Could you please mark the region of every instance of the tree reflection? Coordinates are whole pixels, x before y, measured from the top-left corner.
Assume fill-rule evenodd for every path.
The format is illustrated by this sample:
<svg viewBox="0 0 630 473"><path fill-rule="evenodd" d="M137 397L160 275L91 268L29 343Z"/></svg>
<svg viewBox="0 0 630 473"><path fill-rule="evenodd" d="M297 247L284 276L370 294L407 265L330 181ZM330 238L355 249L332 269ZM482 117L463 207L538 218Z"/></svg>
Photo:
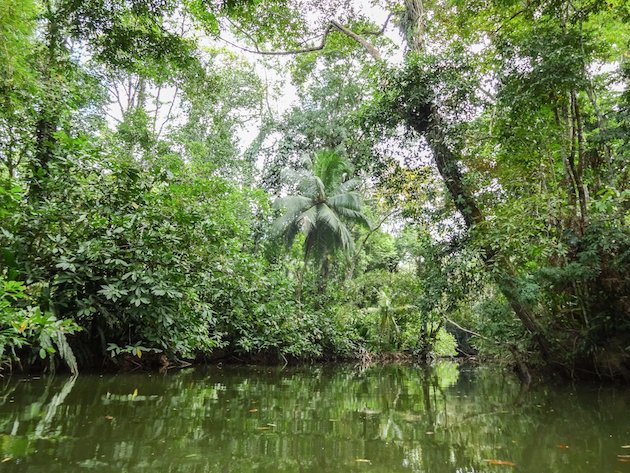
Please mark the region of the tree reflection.
<svg viewBox="0 0 630 473"><path fill-rule="evenodd" d="M584 472L616 467L616 447L630 443L629 427L621 420L629 407L627 397L612 389L601 391L574 391L565 387L548 387L523 393L516 379L489 369L469 369L449 362L426 368L407 366L324 366L289 368L234 367L199 369L159 375L82 376L77 379L50 378L7 382L0 393L1 459L10 458L1 466L9 472L27 471L65 472L80 468L108 472L318 471L387 471L446 472L489 471L488 458L515 462L519 471Z"/></svg>

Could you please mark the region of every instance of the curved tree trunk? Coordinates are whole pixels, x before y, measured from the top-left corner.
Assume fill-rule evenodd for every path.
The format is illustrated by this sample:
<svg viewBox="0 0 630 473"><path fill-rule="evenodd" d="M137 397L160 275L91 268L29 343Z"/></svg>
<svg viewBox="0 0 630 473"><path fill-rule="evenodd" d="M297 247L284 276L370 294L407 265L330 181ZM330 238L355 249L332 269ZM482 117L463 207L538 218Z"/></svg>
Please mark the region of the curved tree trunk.
<svg viewBox="0 0 630 473"><path fill-rule="evenodd" d="M436 104L430 100L407 111L400 110L401 116L408 127L425 137L431 149L436 166L457 209L461 214L468 229L487 222L472 193L466 188L459 164L461 160L449 146L446 133L447 127L441 116ZM550 361L551 345L545 334L543 329L536 319L530 305L521 297L517 281L517 273L505 255L498 254L490 248L482 248L482 256L484 264L493 275L498 287L525 328L533 335L545 360ZM405 8L402 14L400 23L401 31L406 40L409 52L420 54L424 53L424 18L425 12L422 0L405 0ZM335 20L331 20L326 30L321 44L316 47L279 53L263 53L267 54L293 54L322 49L325 44L328 33L334 28L352 38L364 47L367 53L376 61L382 61L381 53L362 37ZM408 102L403 98L402 103Z"/></svg>
<svg viewBox="0 0 630 473"><path fill-rule="evenodd" d="M460 158L449 148L444 132L446 128L435 105L430 103L428 119L414 121L412 116L406 115L407 124L417 132L424 135L431 149L436 166L457 209L463 217L467 228L484 223L485 218L474 197L464 184L463 177L458 164ZM496 284L525 328L534 336L544 358L548 360L550 356L550 345L541 326L536 319L531 308L519 295L519 289L516 280L516 271L504 256L495 252L489 248L484 248L482 258L484 263L493 274Z"/></svg>
<svg viewBox="0 0 630 473"><path fill-rule="evenodd" d="M407 112L403 116L408 126L426 138L433 155L434 162L457 209L462 216L468 229L486 222L485 217L471 192L466 188L459 164L460 159L449 146L445 132L447 128L435 103L429 101L425 106L414 109L420 112L415 116ZM506 257L489 248L483 248L483 262L494 276L496 284L525 328L533 335L545 360L549 360L551 347L542 327L537 321L529 304L520 297L516 272ZM402 24L410 53L423 53L424 41L416 36L423 33L423 9L422 0L405 0L406 10Z"/></svg>

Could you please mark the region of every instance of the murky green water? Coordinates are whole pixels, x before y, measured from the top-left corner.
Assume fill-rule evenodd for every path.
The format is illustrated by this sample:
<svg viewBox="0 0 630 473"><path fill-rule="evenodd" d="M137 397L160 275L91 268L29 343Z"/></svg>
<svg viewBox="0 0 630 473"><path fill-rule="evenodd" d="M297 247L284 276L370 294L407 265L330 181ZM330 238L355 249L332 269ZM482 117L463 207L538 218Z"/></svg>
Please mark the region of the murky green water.
<svg viewBox="0 0 630 473"><path fill-rule="evenodd" d="M451 473L512 471L537 473L554 472L630 472L630 446L630 421L630 391L618 388L547 386L524 392L513 378L495 370L466 368L446 362L428 370L406 366L360 368L323 366L294 368L268 368L228 367L171 372L165 375L132 374L108 376L80 375L77 380L61 377L36 379L16 378L0 380L0 472L73 472L77 471L120 472L404 472Z"/></svg>

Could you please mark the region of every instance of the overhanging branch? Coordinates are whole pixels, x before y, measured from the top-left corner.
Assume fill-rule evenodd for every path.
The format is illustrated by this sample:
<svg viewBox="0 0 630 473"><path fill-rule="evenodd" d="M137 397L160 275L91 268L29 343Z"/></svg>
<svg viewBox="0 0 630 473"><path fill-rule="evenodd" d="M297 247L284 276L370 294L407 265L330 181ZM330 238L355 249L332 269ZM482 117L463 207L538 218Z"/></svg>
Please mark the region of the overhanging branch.
<svg viewBox="0 0 630 473"><path fill-rule="evenodd" d="M375 47L362 37L351 30L345 27L336 20L331 20L331 24L338 30L356 41L363 46L370 55L377 61L381 61L382 57L379 52Z"/></svg>
<svg viewBox="0 0 630 473"><path fill-rule="evenodd" d="M323 50L326 45L327 39L331 31L335 29L351 38L357 42L377 61L381 61L382 57L379 51L373 45L360 35L343 25L339 21L332 19L329 23L325 30L321 41L319 44L309 47L290 50L278 51L271 51L261 50L255 42L254 49L249 48L238 45L224 38L219 37L219 39L232 46L240 50L254 54L272 56L295 55ZM365 32L362 34L377 35L383 34L392 15L390 13L380 31L371 31Z"/></svg>
<svg viewBox="0 0 630 473"><path fill-rule="evenodd" d="M218 38L227 43L243 51L255 54L273 56L293 55L317 51L321 50L325 47L328 36L334 27L331 23L324 32L321 42L317 45L309 47L292 50L278 51L269 51L261 50L255 43L255 49L252 49L237 45L223 38Z"/></svg>
<svg viewBox="0 0 630 473"><path fill-rule="evenodd" d="M387 27L390 21L394 14L393 12L390 12L387 17L381 28L377 31L362 31L360 34L364 36L368 35L373 36L379 36L383 34Z"/></svg>

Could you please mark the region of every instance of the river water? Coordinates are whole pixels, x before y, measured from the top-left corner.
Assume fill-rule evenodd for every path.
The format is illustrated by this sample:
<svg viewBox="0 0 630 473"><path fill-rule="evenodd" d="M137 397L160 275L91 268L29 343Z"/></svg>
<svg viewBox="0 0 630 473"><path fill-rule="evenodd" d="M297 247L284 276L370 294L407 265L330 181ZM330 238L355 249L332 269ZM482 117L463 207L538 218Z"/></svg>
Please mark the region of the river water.
<svg viewBox="0 0 630 473"><path fill-rule="evenodd" d="M81 375L77 378L5 376L0 382L0 472L186 472L390 472L463 473L467 472L596 473L630 473L630 390L621 388L561 384L540 386L524 391L512 375L492 368L472 368L445 361L430 368L407 366L311 366L292 368L214 366L160 374Z"/></svg>

